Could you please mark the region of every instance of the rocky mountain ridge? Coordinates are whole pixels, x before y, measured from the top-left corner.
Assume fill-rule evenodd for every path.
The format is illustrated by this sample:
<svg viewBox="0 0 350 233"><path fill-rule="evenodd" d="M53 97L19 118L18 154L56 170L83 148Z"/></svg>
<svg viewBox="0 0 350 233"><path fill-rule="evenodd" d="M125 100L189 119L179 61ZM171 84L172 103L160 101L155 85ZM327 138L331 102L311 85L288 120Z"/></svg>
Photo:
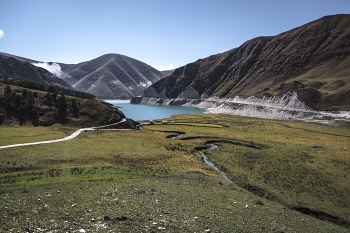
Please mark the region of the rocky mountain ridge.
<svg viewBox="0 0 350 233"><path fill-rule="evenodd" d="M158 103L162 102L162 99L204 99L208 97L233 98L237 96L245 97L254 96L276 96L292 91L298 93L298 98L314 109L321 110L330 110L335 109L350 110L350 15L327 16L286 32L274 36L254 38L231 50L199 60L176 69L172 74L155 83L145 90L141 98L133 98L132 103L140 103L145 98L152 98L159 99Z"/></svg>
<svg viewBox="0 0 350 233"><path fill-rule="evenodd" d="M0 64L0 72L9 75L16 75L20 78L42 83L43 77L24 75L18 73L25 65L27 69L37 70L47 76L54 77L55 79L60 78L59 82L69 88L73 88L78 91L90 93L101 99L129 99L137 95L141 95L146 88L163 77L172 72L168 71L162 72L140 61L123 55L115 54L106 54L94 59L90 61L82 62L78 64L68 64L52 62L42 62L22 57L4 53L0 53L0 57L8 59L2 61ZM9 65L5 63L10 61L14 64ZM12 68L10 69L1 68L6 66ZM52 71L55 75L53 75L46 70ZM45 67L47 70L40 68ZM63 79L67 84L62 82ZM24 72L30 73L28 70Z"/></svg>
<svg viewBox="0 0 350 233"><path fill-rule="evenodd" d="M45 69L34 65L27 61L20 60L10 56L5 55L0 52L0 74L4 74L12 77L17 80L26 80L35 82L41 84L45 86L49 86L50 85L68 89L74 89L64 81L56 76Z"/></svg>
<svg viewBox="0 0 350 233"><path fill-rule="evenodd" d="M106 54L90 61L80 63L75 65L65 66L61 66L63 71L69 74L71 77L62 78L76 90L87 92L93 94L97 97L103 99L129 99L135 96L142 94L145 89L153 83L161 79L163 75L161 72L150 66L140 61L123 55L115 54Z"/></svg>

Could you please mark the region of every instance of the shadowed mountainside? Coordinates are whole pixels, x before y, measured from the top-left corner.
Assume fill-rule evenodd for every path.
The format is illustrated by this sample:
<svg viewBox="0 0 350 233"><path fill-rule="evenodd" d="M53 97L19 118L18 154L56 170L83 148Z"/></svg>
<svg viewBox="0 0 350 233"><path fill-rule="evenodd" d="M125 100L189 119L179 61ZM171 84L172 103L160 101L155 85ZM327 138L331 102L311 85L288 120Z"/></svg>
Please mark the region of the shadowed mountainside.
<svg viewBox="0 0 350 233"><path fill-rule="evenodd" d="M11 55L7 55L0 53L0 74L4 74L10 76L14 79L21 80L26 80L35 82L47 86L51 85L63 88L70 89L74 89L61 79L57 77L45 69L40 67L35 66L28 61L35 62L26 58L17 59Z"/></svg>
<svg viewBox="0 0 350 233"><path fill-rule="evenodd" d="M162 98L178 98L199 99L217 95L222 98L230 98L238 95L242 97L257 96L275 96L291 91L297 92L299 98L312 108L319 110L330 110L335 109L350 110L350 26L350 15L327 16L286 32L280 34L276 36L262 37L255 38L246 42L237 48L193 62L177 69L169 76L155 83L144 91L143 97ZM133 103L140 102L140 98L134 98Z"/></svg>
<svg viewBox="0 0 350 233"><path fill-rule="evenodd" d="M176 69L173 69L169 70L159 71L162 73L162 77L165 77L171 75L174 71Z"/></svg>
<svg viewBox="0 0 350 233"><path fill-rule="evenodd" d="M161 72L150 66L142 62L123 55L115 54L106 54L90 61L84 62L74 65L70 65L60 64L63 72L67 73L72 77L64 77L63 79L76 90L90 93L101 99L129 99L137 95L141 95L144 90L153 83L159 80L163 77Z"/></svg>

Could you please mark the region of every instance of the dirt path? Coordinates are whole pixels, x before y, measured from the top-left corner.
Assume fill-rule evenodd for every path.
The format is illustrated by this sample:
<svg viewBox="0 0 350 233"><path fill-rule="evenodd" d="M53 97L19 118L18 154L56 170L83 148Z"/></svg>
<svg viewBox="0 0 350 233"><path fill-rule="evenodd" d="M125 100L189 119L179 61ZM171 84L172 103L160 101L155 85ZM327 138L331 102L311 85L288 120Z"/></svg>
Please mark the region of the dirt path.
<svg viewBox="0 0 350 233"><path fill-rule="evenodd" d="M65 141L72 139L76 137L81 133L85 131L88 131L101 129L106 127L116 125L125 122L126 120L124 117L122 120L116 123L108 125L101 126L97 127L87 128L78 129L77 131L70 135L64 138L52 140L35 142L26 143L16 144L4 146L0 146L0 149L4 149L8 148L24 146L35 145L53 143Z"/></svg>

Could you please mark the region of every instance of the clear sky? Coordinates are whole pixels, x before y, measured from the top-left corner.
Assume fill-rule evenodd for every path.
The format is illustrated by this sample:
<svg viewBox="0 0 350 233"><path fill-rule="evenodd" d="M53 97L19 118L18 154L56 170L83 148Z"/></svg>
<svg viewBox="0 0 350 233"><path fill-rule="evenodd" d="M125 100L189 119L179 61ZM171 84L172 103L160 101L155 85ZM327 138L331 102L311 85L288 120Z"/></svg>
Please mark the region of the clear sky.
<svg viewBox="0 0 350 233"><path fill-rule="evenodd" d="M11 54L45 62L58 62L70 64L74 64L93 59L107 53L118 53L137 59L161 70L178 67L205 57L225 51L239 46L247 40L260 36L269 36L276 35L327 15L350 13L350 0L0 0L0 51Z"/></svg>

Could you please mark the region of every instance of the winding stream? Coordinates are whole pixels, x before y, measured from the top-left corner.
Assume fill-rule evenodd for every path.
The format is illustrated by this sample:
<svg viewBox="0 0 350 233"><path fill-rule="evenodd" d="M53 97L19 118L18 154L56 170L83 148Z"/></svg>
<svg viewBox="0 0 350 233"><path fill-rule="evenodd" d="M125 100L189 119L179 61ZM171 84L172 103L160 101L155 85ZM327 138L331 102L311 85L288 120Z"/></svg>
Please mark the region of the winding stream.
<svg viewBox="0 0 350 233"><path fill-rule="evenodd" d="M198 150L198 151L202 156L205 163L206 164L221 174L222 177L228 182L233 183L233 181L232 181L227 177L225 173L216 167L215 164L209 161L208 158L202 151ZM215 149L219 147L215 145L213 143L209 149Z"/></svg>
<svg viewBox="0 0 350 233"><path fill-rule="evenodd" d="M221 174L221 175L227 182L232 183L234 182L232 181L227 177L225 173L218 168L216 167L214 163L209 161L207 156L200 150L196 150L202 155L205 165L206 164L215 170L219 173ZM173 132L178 134L168 136L172 139L176 139L180 138L185 134L181 132ZM217 145L213 144L210 145L212 146L208 149L217 149L218 147Z"/></svg>
<svg viewBox="0 0 350 233"><path fill-rule="evenodd" d="M119 124L126 121L125 117L124 119L123 119L119 122L110 125L100 126L101 127L86 128L80 129L75 132L69 136L65 137L65 138L53 140L45 141L34 142L28 143L16 144L4 146L0 146L0 149L10 148L14 147L25 146L42 144L60 142L72 139L79 135L81 132L99 129L114 125ZM206 164L221 174L222 177L228 182L233 183L226 175L225 173L215 166L215 164L209 161L207 156L200 150L197 151L202 155L205 164ZM181 138L184 134L181 132L174 132L179 134L175 135L170 135L171 139L177 139ZM208 149L214 149L218 148L218 146L213 144L212 144L210 148Z"/></svg>

